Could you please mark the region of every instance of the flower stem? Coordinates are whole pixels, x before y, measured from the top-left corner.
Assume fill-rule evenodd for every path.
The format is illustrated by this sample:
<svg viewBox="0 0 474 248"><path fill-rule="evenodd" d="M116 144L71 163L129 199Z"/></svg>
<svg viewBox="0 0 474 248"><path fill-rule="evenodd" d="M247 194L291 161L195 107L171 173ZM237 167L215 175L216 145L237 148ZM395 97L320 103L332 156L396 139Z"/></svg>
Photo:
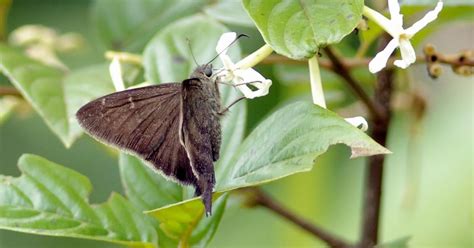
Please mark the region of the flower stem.
<svg viewBox="0 0 474 248"><path fill-rule="evenodd" d="M273 51L273 49L267 44L266 44L260 48L256 51L238 62L237 61L236 67L240 69L246 69L254 66L270 55Z"/></svg>
<svg viewBox="0 0 474 248"><path fill-rule="evenodd" d="M364 5L363 10L363 15L369 19L373 21L393 37L397 37L396 31L394 30L393 25L390 20L383 15L376 11Z"/></svg>
<svg viewBox="0 0 474 248"><path fill-rule="evenodd" d="M322 87L322 83L318 61L316 55L309 59L308 62L310 74L310 79L312 95L313 99L313 103L318 105L324 108L326 108L326 106L323 89Z"/></svg>

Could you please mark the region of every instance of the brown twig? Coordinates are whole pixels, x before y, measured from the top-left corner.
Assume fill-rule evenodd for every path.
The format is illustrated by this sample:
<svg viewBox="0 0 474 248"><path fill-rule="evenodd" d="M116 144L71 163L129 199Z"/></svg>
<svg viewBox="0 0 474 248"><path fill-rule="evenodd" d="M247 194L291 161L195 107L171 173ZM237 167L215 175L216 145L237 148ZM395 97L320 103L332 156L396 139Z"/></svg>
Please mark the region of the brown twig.
<svg viewBox="0 0 474 248"><path fill-rule="evenodd" d="M467 59L457 54L447 54L437 53L438 60L441 64L459 66L474 66L474 59ZM260 64L276 64L299 65L307 65L307 61L293 60L284 56L273 54L263 60ZM361 67L367 67L372 58L344 58L344 65L349 69ZM326 59L319 59L319 65L323 68L330 70L334 70L334 67L330 60ZM426 62L426 56L417 56L415 64L422 64ZM394 66L394 62L397 58L392 58L388 60L387 67L392 69Z"/></svg>
<svg viewBox="0 0 474 248"><path fill-rule="evenodd" d="M383 168L385 155L377 155L369 158L367 167L366 168L364 202L363 210L362 231L358 247L364 248L367 247L373 247L377 244L378 239L381 205L382 188ZM391 115L391 109L390 105L392 93L393 73L392 69L385 69L377 74L377 83L375 88L374 99L376 104L382 108L384 118L380 119L374 119L372 126L371 137L381 145L385 146ZM390 40L389 35L385 35L380 39L379 50L383 49Z"/></svg>
<svg viewBox="0 0 474 248"><path fill-rule="evenodd" d="M6 24L8 12L11 6L12 1L10 0L0 0L0 40L3 41L5 40L6 36Z"/></svg>
<svg viewBox="0 0 474 248"><path fill-rule="evenodd" d="M329 58L332 63L333 67L333 71L334 71L345 80L345 81L365 105L371 114L373 118L379 119L383 118L383 114L380 109L370 98L362 88L358 82L352 77L349 70L341 58L339 58L337 54L336 55L330 47L326 47L324 50L326 54Z"/></svg>
<svg viewBox="0 0 474 248"><path fill-rule="evenodd" d="M22 97L21 93L15 88L13 87L4 86L0 86L0 96L4 95L8 95L13 96Z"/></svg>
<svg viewBox="0 0 474 248"><path fill-rule="evenodd" d="M323 241L331 247L338 248L346 248L351 247L351 245L339 237L337 237L325 230L319 227L296 215L291 211L287 209L282 205L276 201L270 196L257 188L250 188L244 190L251 193L250 199L251 199L250 205L255 206L259 206L264 207L270 210L289 221L317 237Z"/></svg>

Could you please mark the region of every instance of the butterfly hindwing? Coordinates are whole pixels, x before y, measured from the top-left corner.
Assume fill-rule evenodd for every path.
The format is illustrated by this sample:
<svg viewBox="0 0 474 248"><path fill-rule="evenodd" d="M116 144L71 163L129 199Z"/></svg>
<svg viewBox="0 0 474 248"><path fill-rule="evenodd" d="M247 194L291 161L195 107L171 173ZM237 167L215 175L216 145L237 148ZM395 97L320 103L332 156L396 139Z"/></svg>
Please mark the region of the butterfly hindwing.
<svg viewBox="0 0 474 248"><path fill-rule="evenodd" d="M181 97L181 84L175 83L168 83L159 85L127 90L110 94L90 102L81 108L76 114L79 122L88 133L102 141L134 153L152 164L155 169L183 184L191 184L198 188L197 179L192 171L186 151L179 141Z"/></svg>

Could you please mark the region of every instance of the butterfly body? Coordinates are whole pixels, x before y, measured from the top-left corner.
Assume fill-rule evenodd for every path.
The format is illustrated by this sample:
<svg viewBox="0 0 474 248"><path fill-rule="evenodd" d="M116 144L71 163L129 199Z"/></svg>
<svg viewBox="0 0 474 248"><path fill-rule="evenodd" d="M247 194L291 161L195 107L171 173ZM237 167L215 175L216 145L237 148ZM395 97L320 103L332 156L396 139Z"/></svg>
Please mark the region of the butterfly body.
<svg viewBox="0 0 474 248"><path fill-rule="evenodd" d="M215 182L214 167L213 163L218 160L221 140L220 112L221 108L219 91L216 80L212 78L212 69L209 64L197 67L190 77L181 83L169 83L133 89L117 92L101 97L86 104L77 112L76 116L83 128L94 137L104 142L137 155L147 161L154 170L181 184L191 185L195 187L197 195L201 195L207 214L211 214L212 192Z"/></svg>

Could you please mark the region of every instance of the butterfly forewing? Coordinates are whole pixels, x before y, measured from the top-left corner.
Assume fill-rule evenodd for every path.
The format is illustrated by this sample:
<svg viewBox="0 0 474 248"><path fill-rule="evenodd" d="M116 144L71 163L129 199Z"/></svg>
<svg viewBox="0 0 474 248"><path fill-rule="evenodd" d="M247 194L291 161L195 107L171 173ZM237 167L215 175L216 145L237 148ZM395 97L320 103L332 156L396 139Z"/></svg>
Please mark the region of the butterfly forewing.
<svg viewBox="0 0 474 248"><path fill-rule="evenodd" d="M97 99L83 106L77 113L77 118L85 130L100 140L136 154L152 164L154 168L183 184L190 184L197 186L197 179L191 169L189 160L186 151L179 141L179 129L181 90L181 84L175 83L169 83L117 92Z"/></svg>

